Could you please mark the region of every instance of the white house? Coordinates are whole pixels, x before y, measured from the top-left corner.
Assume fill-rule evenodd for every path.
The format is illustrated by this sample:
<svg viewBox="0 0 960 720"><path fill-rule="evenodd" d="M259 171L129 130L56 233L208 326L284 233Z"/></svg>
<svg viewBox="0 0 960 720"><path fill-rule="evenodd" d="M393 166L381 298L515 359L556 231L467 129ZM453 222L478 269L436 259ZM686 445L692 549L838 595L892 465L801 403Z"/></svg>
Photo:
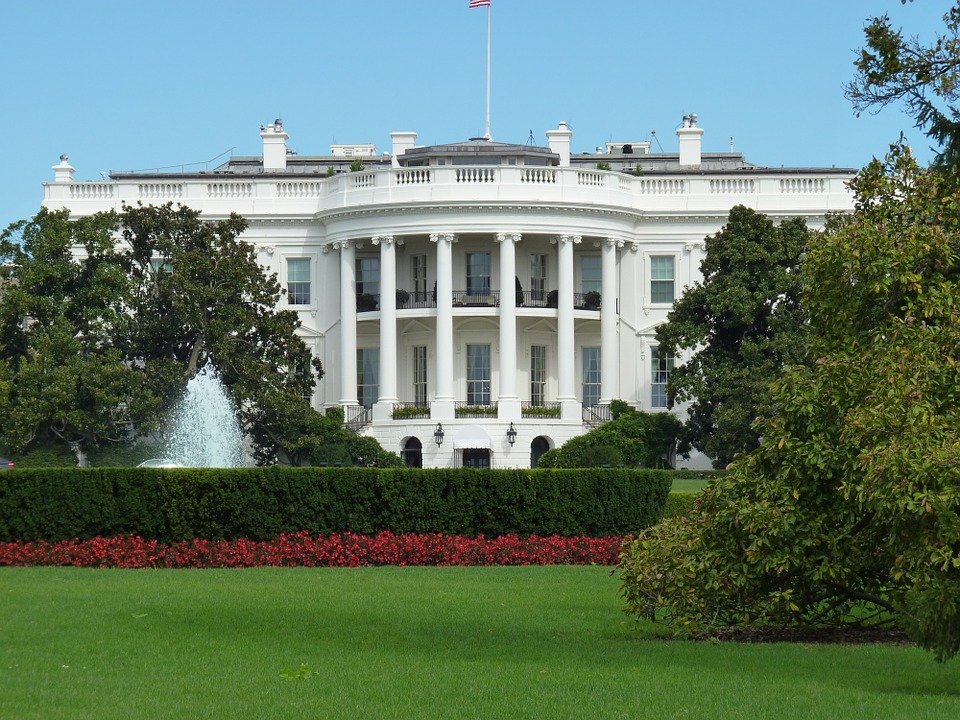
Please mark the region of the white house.
<svg viewBox="0 0 960 720"><path fill-rule="evenodd" d="M262 128L262 157L236 157L211 171L170 173L114 173L104 182L77 182L65 156L44 188L44 205L81 216L129 203L184 203L215 219L236 211L250 221L244 238L256 246L262 265L277 274L287 291L283 304L300 312L304 340L328 370L313 394L315 408L342 406L349 426L423 466L491 465L497 467L529 467L545 449L561 444L607 418L609 401L620 398L647 412L666 408L665 384L676 359L658 354L653 334L685 287L697 281L706 237L722 228L731 207L740 203L779 219L802 216L811 227L821 227L826 213L851 210L853 199L846 185L854 171L829 168L773 168L751 165L738 153L703 153L695 116L686 116L677 131L679 153L652 153L648 142L611 143L594 153L572 154L568 125L547 132L547 148L479 140L420 148L413 132L392 132L393 151L379 155L373 145L337 145L330 156L297 156L287 149L288 135L280 120ZM363 170L348 171L359 160Z"/></svg>

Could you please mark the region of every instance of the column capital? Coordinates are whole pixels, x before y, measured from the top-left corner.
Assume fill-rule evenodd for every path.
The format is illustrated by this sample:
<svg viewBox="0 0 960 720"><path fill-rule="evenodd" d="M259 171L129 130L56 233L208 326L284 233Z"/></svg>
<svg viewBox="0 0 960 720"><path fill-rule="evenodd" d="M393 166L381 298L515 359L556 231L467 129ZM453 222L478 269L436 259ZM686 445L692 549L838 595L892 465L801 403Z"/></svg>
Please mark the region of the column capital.
<svg viewBox="0 0 960 720"><path fill-rule="evenodd" d="M631 241L630 250L632 253L636 253L639 251L640 247L640 243L636 241L632 242Z"/></svg>
<svg viewBox="0 0 960 720"><path fill-rule="evenodd" d="M393 244L399 246L404 245L404 239L401 237L396 237L392 235L379 235L371 237L371 243L376 246L378 245L389 246Z"/></svg>
<svg viewBox="0 0 960 720"><path fill-rule="evenodd" d="M684 250L689 253L692 253L694 249L703 250L705 247L705 241L701 240L699 241L695 241L689 242L684 245Z"/></svg>
<svg viewBox="0 0 960 720"><path fill-rule="evenodd" d="M556 244L560 246L568 244L575 245L580 243L582 238L580 235L568 234L563 234L550 239L551 244Z"/></svg>
<svg viewBox="0 0 960 720"><path fill-rule="evenodd" d="M433 243L440 243L441 241L451 243L457 242L457 238L455 234L451 232L439 232L430 234L430 241Z"/></svg>
<svg viewBox="0 0 960 720"><path fill-rule="evenodd" d="M624 247L626 243L623 239L612 237L608 237L606 238L602 238L596 245L599 247L605 246L620 249Z"/></svg>
<svg viewBox="0 0 960 720"><path fill-rule="evenodd" d="M348 240L343 240L339 241L335 241L327 246L328 247L335 250L345 250L355 246L352 241Z"/></svg>
<svg viewBox="0 0 960 720"><path fill-rule="evenodd" d="M495 240L498 243L511 242L516 243L520 242L521 238L522 237L520 233L508 232L510 233L497 233Z"/></svg>

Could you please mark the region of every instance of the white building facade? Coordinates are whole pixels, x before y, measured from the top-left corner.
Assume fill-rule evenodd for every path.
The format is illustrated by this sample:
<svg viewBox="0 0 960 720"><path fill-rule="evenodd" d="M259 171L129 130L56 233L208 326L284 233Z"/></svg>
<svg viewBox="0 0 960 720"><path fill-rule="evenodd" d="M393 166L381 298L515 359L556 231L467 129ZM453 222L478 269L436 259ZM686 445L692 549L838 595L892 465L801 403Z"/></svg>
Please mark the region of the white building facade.
<svg viewBox="0 0 960 720"><path fill-rule="evenodd" d="M732 206L742 203L777 220L802 216L812 228L822 227L826 213L852 209L848 169L774 169L750 165L737 153L703 154L695 116L687 116L678 131L679 154L651 154L648 142L614 144L595 154L571 155L572 133L564 123L547 133L548 147L503 144L480 139L449 145L417 147L415 132L392 132L393 152L378 156L373 145L337 145L330 156L300 157L287 151L288 136L280 121L262 128L263 156L232 159L212 172L113 173L108 181L80 182L64 156L44 190L44 207L67 208L76 217L135 203L183 203L213 220L237 212L250 222L243 238L257 248L259 261L287 289L282 305L300 313L302 337L326 370L312 397L315 408L343 407L348 426L424 467L530 467L545 450L560 445L608 418L610 401L619 398L644 411L666 411L666 382L677 359L660 355L653 334L685 287L698 281L705 237L721 229ZM707 466L707 459L694 457L685 465Z"/></svg>

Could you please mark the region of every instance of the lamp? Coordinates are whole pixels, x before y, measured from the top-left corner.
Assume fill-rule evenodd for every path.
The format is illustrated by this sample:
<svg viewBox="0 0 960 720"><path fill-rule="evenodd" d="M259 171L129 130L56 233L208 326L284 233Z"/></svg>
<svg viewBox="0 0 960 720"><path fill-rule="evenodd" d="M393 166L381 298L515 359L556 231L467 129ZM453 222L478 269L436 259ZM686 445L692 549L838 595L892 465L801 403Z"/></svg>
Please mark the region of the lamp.
<svg viewBox="0 0 960 720"><path fill-rule="evenodd" d="M507 434L507 438L510 445L513 446L516 441L517 436L517 432L514 426L513 422L511 422L506 434Z"/></svg>
<svg viewBox="0 0 960 720"><path fill-rule="evenodd" d="M438 423L436 429L434 433L434 438L436 443L438 447L442 445L444 436L444 431L441 423Z"/></svg>

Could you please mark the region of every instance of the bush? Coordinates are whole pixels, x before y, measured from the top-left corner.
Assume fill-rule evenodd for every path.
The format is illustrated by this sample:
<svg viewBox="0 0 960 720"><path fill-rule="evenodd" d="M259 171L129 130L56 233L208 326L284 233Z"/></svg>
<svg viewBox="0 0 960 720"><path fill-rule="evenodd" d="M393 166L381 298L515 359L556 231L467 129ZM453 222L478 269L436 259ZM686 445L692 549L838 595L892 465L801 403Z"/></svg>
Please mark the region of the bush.
<svg viewBox="0 0 960 720"><path fill-rule="evenodd" d="M622 464L629 467L667 467L676 445L676 440L681 428L681 423L674 415L666 413L645 413L637 411L622 401L611 401L611 415L614 419L580 436L573 438L560 447L549 451L540 457L539 467L558 468L582 468Z"/></svg>
<svg viewBox="0 0 960 720"><path fill-rule="evenodd" d="M680 517L688 517L692 511L698 494L694 493L682 492L684 493L670 493L667 498L663 515L663 520Z"/></svg>
<svg viewBox="0 0 960 720"><path fill-rule="evenodd" d="M284 533L304 531L314 534L351 532L369 534L381 531L493 536L519 534L605 537L635 533L660 521L672 480L670 472L627 469L579 470L529 470L318 468L273 467L265 468L219 469L16 469L0 475L0 540L58 540L131 535L168 542L194 538L267 540Z"/></svg>
<svg viewBox="0 0 960 720"><path fill-rule="evenodd" d="M76 467L76 457L66 445L61 443L57 445L46 445L37 447L14 457L17 467L24 468L55 467Z"/></svg>

